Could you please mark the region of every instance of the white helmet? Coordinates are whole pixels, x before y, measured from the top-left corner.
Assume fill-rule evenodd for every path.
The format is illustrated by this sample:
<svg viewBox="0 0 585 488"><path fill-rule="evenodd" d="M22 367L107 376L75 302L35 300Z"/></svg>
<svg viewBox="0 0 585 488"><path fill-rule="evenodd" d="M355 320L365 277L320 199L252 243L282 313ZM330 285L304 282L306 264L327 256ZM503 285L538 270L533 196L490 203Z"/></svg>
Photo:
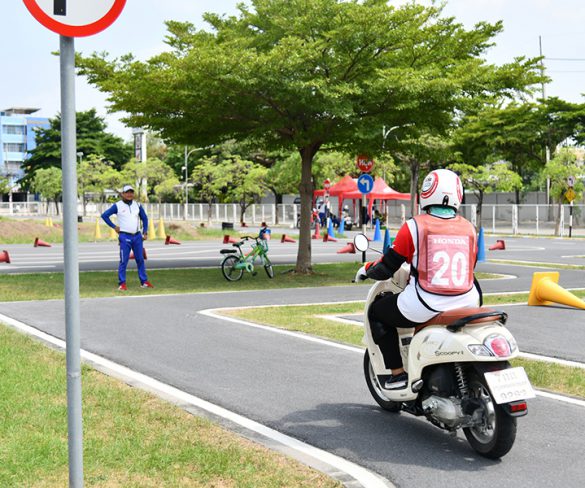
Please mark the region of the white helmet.
<svg viewBox="0 0 585 488"><path fill-rule="evenodd" d="M463 198L463 187L458 175L452 171L444 169L439 169L430 172L423 181L420 196L420 203L422 210L432 205L443 206L447 206L458 210Z"/></svg>

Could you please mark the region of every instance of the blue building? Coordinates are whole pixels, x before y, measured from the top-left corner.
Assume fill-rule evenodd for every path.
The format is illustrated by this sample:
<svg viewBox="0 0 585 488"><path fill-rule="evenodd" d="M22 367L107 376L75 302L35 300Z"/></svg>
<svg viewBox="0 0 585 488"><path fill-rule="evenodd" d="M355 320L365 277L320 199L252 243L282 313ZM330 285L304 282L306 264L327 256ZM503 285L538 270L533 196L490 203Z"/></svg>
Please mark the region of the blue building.
<svg viewBox="0 0 585 488"><path fill-rule="evenodd" d="M30 116L39 110L34 108L10 108L0 111L0 176L7 177L12 188L12 192L18 194L20 189L17 181L25 175L22 169L22 164L29 156L29 152L36 147L36 132L38 128L49 128L49 118ZM12 195L18 200L22 199L27 195Z"/></svg>

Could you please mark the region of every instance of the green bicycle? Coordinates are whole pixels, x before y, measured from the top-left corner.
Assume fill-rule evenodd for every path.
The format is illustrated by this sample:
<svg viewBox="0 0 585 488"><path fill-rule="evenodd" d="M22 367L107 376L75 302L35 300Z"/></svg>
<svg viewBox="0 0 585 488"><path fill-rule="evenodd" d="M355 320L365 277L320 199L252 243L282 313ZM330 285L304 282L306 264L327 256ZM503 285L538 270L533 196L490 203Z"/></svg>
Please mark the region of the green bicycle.
<svg viewBox="0 0 585 488"><path fill-rule="evenodd" d="M254 266L254 262L259 258L265 270L268 277L272 279L274 275L272 264L267 256L268 248L268 242L257 237L245 236L240 242L232 244L237 249L221 249L220 254L228 254L223 260L221 264L222 275L229 281L237 281L241 279L245 271L255 275ZM252 249L249 253L244 254L241 247L247 239L256 241L251 245Z"/></svg>

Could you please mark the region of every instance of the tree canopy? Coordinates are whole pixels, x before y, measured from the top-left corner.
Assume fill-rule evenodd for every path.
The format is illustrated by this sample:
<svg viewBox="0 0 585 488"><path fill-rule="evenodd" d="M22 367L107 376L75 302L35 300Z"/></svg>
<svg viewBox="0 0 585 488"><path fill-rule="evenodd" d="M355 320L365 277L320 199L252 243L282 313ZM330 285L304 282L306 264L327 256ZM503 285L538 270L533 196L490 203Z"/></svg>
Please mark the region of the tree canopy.
<svg viewBox="0 0 585 488"><path fill-rule="evenodd" d="M319 149L326 146L354 153L367 152L374 155L381 150L381 127L410 124L420 132L443 133L451 126L455 112L473 105L480 99L514 95L538 79L537 60L518 59L500 67L487 64L481 57L503 25L481 22L468 31L453 18L442 16L441 7L427 7L411 3L396 7L383 0L251 0L250 7L240 3L238 15L229 17L205 14L210 30L197 30L191 23L167 22L169 51L142 63L129 55L112 61L99 54L77 58L81 73L87 75L90 82L109 94L112 110L126 112L129 124L159 131L162 137L178 143L205 146L229 139L250 139L268 149L279 148L296 149L301 155L301 224L297 272L308 272L311 268L310 216L312 191L312 162Z"/></svg>
<svg viewBox="0 0 585 488"><path fill-rule="evenodd" d="M112 163L115 168L119 169L132 157L132 148L120 138L106 131L106 125L102 117L98 117L95 108L84 112L78 112L76 124L77 142L77 151L87 157L94 155L101 157L105 160ZM58 114L55 118L49 119L49 128L38 130L36 138L36 148L31 151L31 157L23 162L23 167L25 174L22 183L27 186L33 178L35 173L38 169L52 167L61 167L61 118Z"/></svg>

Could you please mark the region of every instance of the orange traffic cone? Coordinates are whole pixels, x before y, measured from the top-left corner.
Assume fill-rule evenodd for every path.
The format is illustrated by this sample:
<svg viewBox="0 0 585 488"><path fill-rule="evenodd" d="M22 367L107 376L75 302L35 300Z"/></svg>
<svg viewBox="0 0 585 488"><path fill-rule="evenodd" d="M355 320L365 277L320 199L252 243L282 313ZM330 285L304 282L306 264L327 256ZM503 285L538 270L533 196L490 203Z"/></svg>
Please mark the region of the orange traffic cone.
<svg viewBox="0 0 585 488"><path fill-rule="evenodd" d="M332 237L327 233L325 233L323 238L323 242L337 242L337 239L333 237Z"/></svg>
<svg viewBox="0 0 585 488"><path fill-rule="evenodd" d="M165 245L173 244L178 245L182 244L180 242L174 239L169 235L166 236Z"/></svg>
<svg viewBox="0 0 585 488"><path fill-rule="evenodd" d="M506 249L504 240L497 240L496 243L488 248L490 250L504 250Z"/></svg>
<svg viewBox="0 0 585 488"><path fill-rule="evenodd" d="M312 237L312 239L320 239L320 227L318 222L316 222L315 225L315 231Z"/></svg>
<svg viewBox="0 0 585 488"><path fill-rule="evenodd" d="M236 243L239 241L229 235L224 235L223 242L223 244Z"/></svg>
<svg viewBox="0 0 585 488"><path fill-rule="evenodd" d="M285 243L287 242L292 243L296 243L296 240L293 239L289 237L285 234L283 234L281 239L281 243Z"/></svg>
<svg viewBox="0 0 585 488"><path fill-rule="evenodd" d="M348 242L344 247L337 251L337 254L349 253L354 254L356 253L355 247L353 243L352 242Z"/></svg>
<svg viewBox="0 0 585 488"><path fill-rule="evenodd" d="M528 301L528 305L548 305L552 303L557 303L585 310L585 302L574 295L570 292L564 289L558 284L560 272L535 272L534 274Z"/></svg>
<svg viewBox="0 0 585 488"><path fill-rule="evenodd" d="M11 262L10 257L8 251L4 250L1 252L0 253L0 262L5 262L8 264L12 263Z"/></svg>
<svg viewBox="0 0 585 488"><path fill-rule="evenodd" d="M52 245L48 243L43 241L40 238L36 237L34 243L34 247L52 247Z"/></svg>
<svg viewBox="0 0 585 488"><path fill-rule="evenodd" d="M146 250L147 249L143 248L143 259L146 260L147 260L147 257ZM134 260L135 258L135 256L132 250L130 253L129 259Z"/></svg>

